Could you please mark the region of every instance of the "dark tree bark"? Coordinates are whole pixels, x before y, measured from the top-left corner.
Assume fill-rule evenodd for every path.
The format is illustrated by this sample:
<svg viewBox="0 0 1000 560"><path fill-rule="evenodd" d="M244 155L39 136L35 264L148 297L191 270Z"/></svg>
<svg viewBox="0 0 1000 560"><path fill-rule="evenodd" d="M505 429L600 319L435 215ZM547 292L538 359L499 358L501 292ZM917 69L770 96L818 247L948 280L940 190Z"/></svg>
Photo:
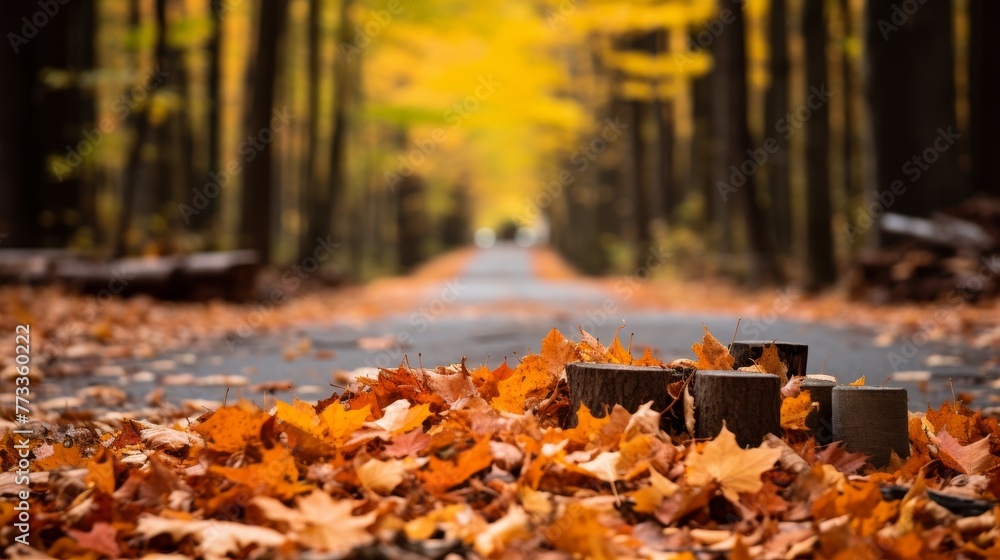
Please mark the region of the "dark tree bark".
<svg viewBox="0 0 1000 560"><path fill-rule="evenodd" d="M777 376L746 372L701 370L695 373L692 392L695 404L695 438L713 438L718 435L724 424L728 430L734 434L740 447L758 446L767 433L781 435L780 414L781 401L780 381Z"/></svg>
<svg viewBox="0 0 1000 560"><path fill-rule="evenodd" d="M857 215L855 210L864 200L862 168L856 151L860 145L856 117L859 113L856 106L858 81L855 74L855 68L850 50L846 45L841 46L841 75L843 95L843 129L842 150L843 184L842 188L844 203L847 210L844 217L847 224L856 226ZM853 36L854 28L850 0L839 0L840 16L842 20L842 31L845 38Z"/></svg>
<svg viewBox="0 0 1000 560"><path fill-rule="evenodd" d="M970 0L970 52L969 56L970 74L970 107L971 179L973 191L1000 196L1000 180L996 179L992 169L1000 152L1000 70L1000 36L992 28L1000 18L1000 3L993 0Z"/></svg>
<svg viewBox="0 0 1000 560"><path fill-rule="evenodd" d="M5 52L0 58L0 80L4 85L4 102L0 104L0 198L3 202L0 206L0 247L33 247L39 239L37 218L40 210L37 188L27 188L37 181L40 175L40 170L29 164L33 145L25 141L24 134L31 129L28 124L34 117L38 98L42 97L37 77L40 67L36 51L30 42L24 45L19 44L15 53ZM21 18L34 4L26 0L0 3L0 29L21 35ZM3 48L13 48L8 44Z"/></svg>
<svg viewBox="0 0 1000 560"><path fill-rule="evenodd" d="M317 193L319 199L315 205L310 224L314 237L330 235L335 230L332 220L333 212L345 199L347 175L345 156L348 137L348 115L354 84L354 65L360 66L361 62L357 54L352 61L342 47L352 42L352 27L350 17L352 0L341 0L336 38L337 52L334 65L334 101L329 163L329 185L325 192Z"/></svg>
<svg viewBox="0 0 1000 560"><path fill-rule="evenodd" d="M650 224L652 217L649 188L650 184L646 158L647 142L644 133L645 106L646 102L639 100L633 100L629 102L631 112L629 120L630 128L629 132L631 144L632 201L634 209L634 240L632 244L633 252L633 264L637 269L643 266L651 246Z"/></svg>
<svg viewBox="0 0 1000 560"><path fill-rule="evenodd" d="M247 135L257 138L261 131L270 127L274 102L280 39L284 25L288 0L261 0L258 18L258 34L256 52L251 68L253 75L251 79L253 85L249 100L246 122ZM272 228L271 211L273 191L272 178L273 171L271 150L268 145L261 150L257 150L253 157L246 162L244 169L244 185L241 204L240 238L243 247L256 250L263 265L270 262Z"/></svg>
<svg viewBox="0 0 1000 560"><path fill-rule="evenodd" d="M329 191L327 184L322 186L318 171L319 128L320 124L319 97L322 80L322 72L320 64L322 44L321 29L323 0L309 0L308 7L309 14L307 32L308 74L308 107L309 121L307 125L307 137L303 187L300 193L301 205L300 213L305 225L299 240L299 258L302 259L312 254L316 241L316 237L322 235L324 229L329 229L329 216L330 208L327 202Z"/></svg>
<svg viewBox="0 0 1000 560"><path fill-rule="evenodd" d="M206 78L207 82L206 138L207 150L206 160L207 172L199 187L214 181L211 174L220 172L223 166L220 155L221 147L221 114L222 98L221 93L222 73L222 51L223 33L222 10L210 1L208 8L212 26L212 32L207 45L208 69ZM198 229L209 230L212 234L207 237L208 248L218 248L218 240L215 235L216 218L219 214L220 200L216 199L191 220Z"/></svg>
<svg viewBox="0 0 1000 560"><path fill-rule="evenodd" d="M718 126L716 133L720 139L720 148L717 182L727 182L733 173L732 168L740 170L748 156L747 151L756 148L751 143L747 120L747 86L745 28L742 10L743 0L720 0L720 9L732 12L732 24L716 39L717 49L717 89L714 109ZM750 286L780 282L783 277L772 248L770 236L766 225L772 220L758 199L755 173L744 174L745 179L741 186L730 186L737 189L734 193L720 186L715 198L723 197L724 191L729 193L723 201L723 208L728 202L735 201L741 205L743 224L746 230L748 260L747 279Z"/></svg>
<svg viewBox="0 0 1000 560"><path fill-rule="evenodd" d="M133 222L133 217L136 207L136 195L137 185L141 182L143 148L148 136L150 127L144 107L136 107L128 114L128 121L133 132L132 142L120 183L120 198L117 219L112 247L112 256L118 258L122 257L126 254L128 247L128 234ZM129 25L132 31L137 31L141 23L141 15L139 7L139 0L131 0L129 7ZM135 68L139 66L139 54L135 52Z"/></svg>
<svg viewBox="0 0 1000 560"><path fill-rule="evenodd" d="M402 180L397 186L396 245L398 249L398 266L401 271L405 272L410 270L423 261L424 255L423 247L426 234L424 204L426 185L421 177L414 175L410 175Z"/></svg>
<svg viewBox="0 0 1000 560"><path fill-rule="evenodd" d="M788 153L788 141L782 133L775 128L788 111L789 83L789 68L787 14L786 0L772 0L770 7L769 36L770 58L769 62L770 82L765 101L765 120L769 128L765 129L765 136L774 138L779 147L778 151L769 157L767 168L768 187L771 203L771 212L776 250L781 254L787 256L792 252L792 226L793 222L788 171L789 160Z"/></svg>
<svg viewBox="0 0 1000 560"><path fill-rule="evenodd" d="M832 390L832 406L833 440L842 441L849 452L859 452L870 456L869 462L878 468L889 464L893 452L904 460L909 454L907 392L905 388L872 386L838 386Z"/></svg>
<svg viewBox="0 0 1000 560"><path fill-rule="evenodd" d="M659 194L660 206L656 208L657 216L663 218L668 224L672 221L674 209L682 200L684 194L679 183L674 179L674 118L673 103L671 99L661 99L658 95L653 98L652 109L655 119L658 147L656 154L656 175L655 188ZM655 52L660 56L668 56L669 48L668 42L670 31L666 30L655 34Z"/></svg>
<svg viewBox="0 0 1000 560"><path fill-rule="evenodd" d="M829 103L813 92L826 89L827 77L827 32L823 1L817 0L805 3L803 17L803 33L805 40L806 91L805 95L811 115L806 124L806 171L807 177L806 200L806 262L808 274L807 289L814 290L833 284L837 278L832 232L832 210L829 175Z"/></svg>
<svg viewBox="0 0 1000 560"><path fill-rule="evenodd" d="M955 133L955 96L953 54L952 2L948 0L929 0L903 20L895 3L868 1L865 8L866 74L868 113L875 168L869 177L875 182L867 186L868 195L873 202L877 193L891 191L893 185L905 189L904 194L894 196L887 210L913 216L924 216L965 198L968 190L959 181L954 140L948 133ZM935 149L935 142L947 150Z"/></svg>
<svg viewBox="0 0 1000 560"><path fill-rule="evenodd" d="M716 249L718 232L713 232L712 227L716 222L716 204L722 201L711 178L714 176L713 167L718 160L715 154L715 144L712 132L713 121L712 108L712 91L713 75L698 77L692 82L692 120L691 155L691 185L700 192L704 201L700 224L704 231L712 232L709 238L709 247Z"/></svg>
<svg viewBox="0 0 1000 560"><path fill-rule="evenodd" d="M801 383L801 390L809 391L811 401L817 405L817 409L810 413L806 420L806 424L814 435L818 445L825 445L832 442L832 394L833 388L837 385L835 381L809 376Z"/></svg>
<svg viewBox="0 0 1000 560"><path fill-rule="evenodd" d="M674 400L667 389L669 385L682 381L686 378L681 371L656 367L642 367L617 364L576 363L567 365L566 370L570 396L569 412L564 423L567 427L577 426L580 406L585 405L594 417L604 417L618 404L633 414L642 404L652 401L652 410L662 412L673 404ZM677 432L683 429L683 407L679 402L663 420Z"/></svg>
<svg viewBox="0 0 1000 560"><path fill-rule="evenodd" d="M38 3L25 0L0 2L0 17L7 51L0 58L0 79L3 83L4 100L0 105L0 195L0 235L0 245L10 247L66 246L80 224L80 208L86 211L89 206L83 197L92 190L88 171L93 154L104 135L93 121L94 112L92 92L83 85L81 78L94 64L95 1L84 0L59 6L59 12L49 17L45 25L38 27L32 22L32 14L40 11ZM53 89L43 82L45 72L64 72L69 81L66 87Z"/></svg>

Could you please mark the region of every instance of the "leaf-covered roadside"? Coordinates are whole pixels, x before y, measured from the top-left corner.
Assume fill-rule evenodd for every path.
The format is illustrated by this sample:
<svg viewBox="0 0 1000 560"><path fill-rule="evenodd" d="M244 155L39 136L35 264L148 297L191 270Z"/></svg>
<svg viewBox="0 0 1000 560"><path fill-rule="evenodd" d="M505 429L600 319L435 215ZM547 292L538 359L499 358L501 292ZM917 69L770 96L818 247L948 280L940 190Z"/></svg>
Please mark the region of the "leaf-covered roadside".
<svg viewBox="0 0 1000 560"><path fill-rule="evenodd" d="M782 420L788 431L755 449L740 449L728 429L711 441L692 441L688 435L662 432L659 412L646 406L631 414L618 406L601 417L582 409L577 428L561 429L568 402L563 366L578 360L662 366L648 351L636 361L617 338L607 347L585 332L577 343L552 330L539 351L516 364L468 369L462 364L423 370L406 367L381 371L377 379L361 379L345 392L314 405L296 400L265 411L245 400L200 416L158 424L125 418L118 426L37 425L33 458L33 544L37 553L63 558L135 557L157 553L210 558L297 557L307 552L325 557L419 557L546 558L689 558L726 552L736 558L852 557L891 558L1000 557L997 498L1000 493L1000 429L996 420L951 404L910 417L911 456L881 471L870 471L863 458L834 445L819 449L799 427L810 403L795 390L787 391ZM699 367L733 367L727 349L708 334L695 349ZM0 491L9 496L14 466L13 433L6 434L2 445ZM10 543L14 502L0 502L3 542ZM755 366L765 375L782 365L762 362ZM7 547L6 556L15 557L23 546Z"/></svg>

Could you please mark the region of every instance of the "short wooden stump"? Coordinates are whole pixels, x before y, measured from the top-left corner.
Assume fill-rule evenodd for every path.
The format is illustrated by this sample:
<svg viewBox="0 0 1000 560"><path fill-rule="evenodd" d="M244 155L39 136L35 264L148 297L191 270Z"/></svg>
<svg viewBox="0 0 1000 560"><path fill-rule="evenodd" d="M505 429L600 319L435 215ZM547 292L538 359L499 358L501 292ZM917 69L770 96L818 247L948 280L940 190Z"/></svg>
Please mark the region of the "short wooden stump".
<svg viewBox="0 0 1000 560"><path fill-rule="evenodd" d="M633 413L643 404L653 401L652 409L661 413L674 402L667 390L668 385L685 380L685 374L681 371L659 367L633 366L619 364L579 363L567 364L566 368L570 399L570 409L563 425L570 427L577 426L577 415L581 405L586 405L594 417L602 417L617 404ZM662 420L661 424L677 429L684 429L682 403L677 403Z"/></svg>
<svg viewBox="0 0 1000 560"><path fill-rule="evenodd" d="M779 377L774 375L735 371L699 370L693 381L693 393L695 405L695 437L700 438L713 438L721 431L724 421L728 430L732 432L741 447L758 446L768 433L781 434L780 413L781 403L780 392L781 386Z"/></svg>
<svg viewBox="0 0 1000 560"><path fill-rule="evenodd" d="M785 342L773 342L777 347L779 357L788 367L788 376L805 376L808 356L808 345ZM773 341L749 340L747 341L735 341L730 348L730 353L735 359L735 368L751 366L760 359L764 347Z"/></svg>
<svg viewBox="0 0 1000 560"><path fill-rule="evenodd" d="M825 445L833 442L832 407L832 391L836 385L834 381L807 375L802 383L801 390L809 390L811 401L818 404L818 409L807 418L806 423L808 427L813 434L818 445Z"/></svg>
<svg viewBox="0 0 1000 560"><path fill-rule="evenodd" d="M836 386L832 392L832 419L834 440L842 441L849 452L860 452L870 456L869 462L878 468L888 465L893 450L901 459L909 456L907 392L904 388L869 386Z"/></svg>

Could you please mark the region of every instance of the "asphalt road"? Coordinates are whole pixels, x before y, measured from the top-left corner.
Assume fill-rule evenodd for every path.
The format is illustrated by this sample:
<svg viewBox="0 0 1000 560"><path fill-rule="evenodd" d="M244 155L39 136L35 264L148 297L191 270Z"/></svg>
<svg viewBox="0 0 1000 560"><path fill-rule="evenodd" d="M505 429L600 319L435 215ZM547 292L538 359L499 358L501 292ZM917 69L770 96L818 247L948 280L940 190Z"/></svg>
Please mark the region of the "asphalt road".
<svg viewBox="0 0 1000 560"><path fill-rule="evenodd" d="M457 362L466 357L471 367L488 361L491 366L539 348L540 342L553 326L574 340L579 324L606 343L624 320L623 338L634 332L633 347L651 346L665 359L693 356L689 346L701 338L703 322L721 339L730 339L738 318L733 314L696 314L631 308L627 289L605 290L583 280L551 281L534 276L530 253L511 244L477 252L459 276L427 290L417 308L359 325L306 326L291 332L258 336L234 347L217 341L147 360L125 361L116 365L126 375L66 379L59 383L65 395L94 384L121 386L139 403L158 386L163 386L167 400L178 402L183 399L222 400L228 390L222 385L200 386L197 380L220 375L246 375L249 385L229 388L228 399L242 396L261 402L263 393L250 387L258 383L291 381L296 389L274 393L282 399L295 395L310 401L330 395L334 370L397 366L405 356L411 365L439 366ZM888 384L908 388L911 410L924 410L928 402L936 406L952 396L948 381L953 378L955 391L975 395L974 405L986 407L989 384L1000 372L981 367L989 355L985 351L934 342L916 348L903 341L883 348L875 345L875 331L785 320L777 314L743 318L740 338L782 340L809 344L809 373L824 371L846 383L866 374L869 384L879 384L890 377ZM308 340L311 349L292 361L284 353Z"/></svg>

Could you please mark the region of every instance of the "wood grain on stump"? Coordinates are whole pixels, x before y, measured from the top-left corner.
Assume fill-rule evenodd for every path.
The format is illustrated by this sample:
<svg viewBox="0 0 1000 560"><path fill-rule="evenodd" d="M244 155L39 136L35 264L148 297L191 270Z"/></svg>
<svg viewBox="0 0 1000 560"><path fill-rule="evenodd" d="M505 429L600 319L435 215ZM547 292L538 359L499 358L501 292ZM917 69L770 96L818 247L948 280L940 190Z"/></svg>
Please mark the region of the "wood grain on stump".
<svg viewBox="0 0 1000 560"><path fill-rule="evenodd" d="M837 383L833 381L809 375L803 380L801 388L810 392L811 401L818 404L818 409L809 415L806 424L813 433L817 444L824 445L832 442L832 392Z"/></svg>
<svg viewBox="0 0 1000 560"><path fill-rule="evenodd" d="M780 412L780 378L774 375L748 372L701 370L696 373L693 384L694 408L696 438L713 438L721 431L723 424L735 435L740 447L758 446L767 433L781 435Z"/></svg>
<svg viewBox="0 0 1000 560"><path fill-rule="evenodd" d="M577 425L577 413L581 404L586 405L594 417L603 417L617 404L634 413L642 404L653 401L652 409L660 413L673 403L667 389L668 385L685 379L681 371L657 367L633 366L618 364L574 363L566 366L570 398L570 411L564 424L570 428ZM683 429L683 414L682 403L677 403L663 419L663 423L675 428Z"/></svg>
<svg viewBox="0 0 1000 560"><path fill-rule="evenodd" d="M804 376L806 372L808 353L808 345L784 342L773 342L777 346L779 357L788 366L788 376ZM764 347L773 341L750 340L752 341L734 341L730 349L730 353L735 359L734 368L751 366L760 359Z"/></svg>
<svg viewBox="0 0 1000 560"><path fill-rule="evenodd" d="M909 457L907 394L905 388L868 386L838 386L832 390L832 412L833 438L843 442L848 451L863 453L870 456L869 462L879 468L889 464L892 450L901 458Z"/></svg>

